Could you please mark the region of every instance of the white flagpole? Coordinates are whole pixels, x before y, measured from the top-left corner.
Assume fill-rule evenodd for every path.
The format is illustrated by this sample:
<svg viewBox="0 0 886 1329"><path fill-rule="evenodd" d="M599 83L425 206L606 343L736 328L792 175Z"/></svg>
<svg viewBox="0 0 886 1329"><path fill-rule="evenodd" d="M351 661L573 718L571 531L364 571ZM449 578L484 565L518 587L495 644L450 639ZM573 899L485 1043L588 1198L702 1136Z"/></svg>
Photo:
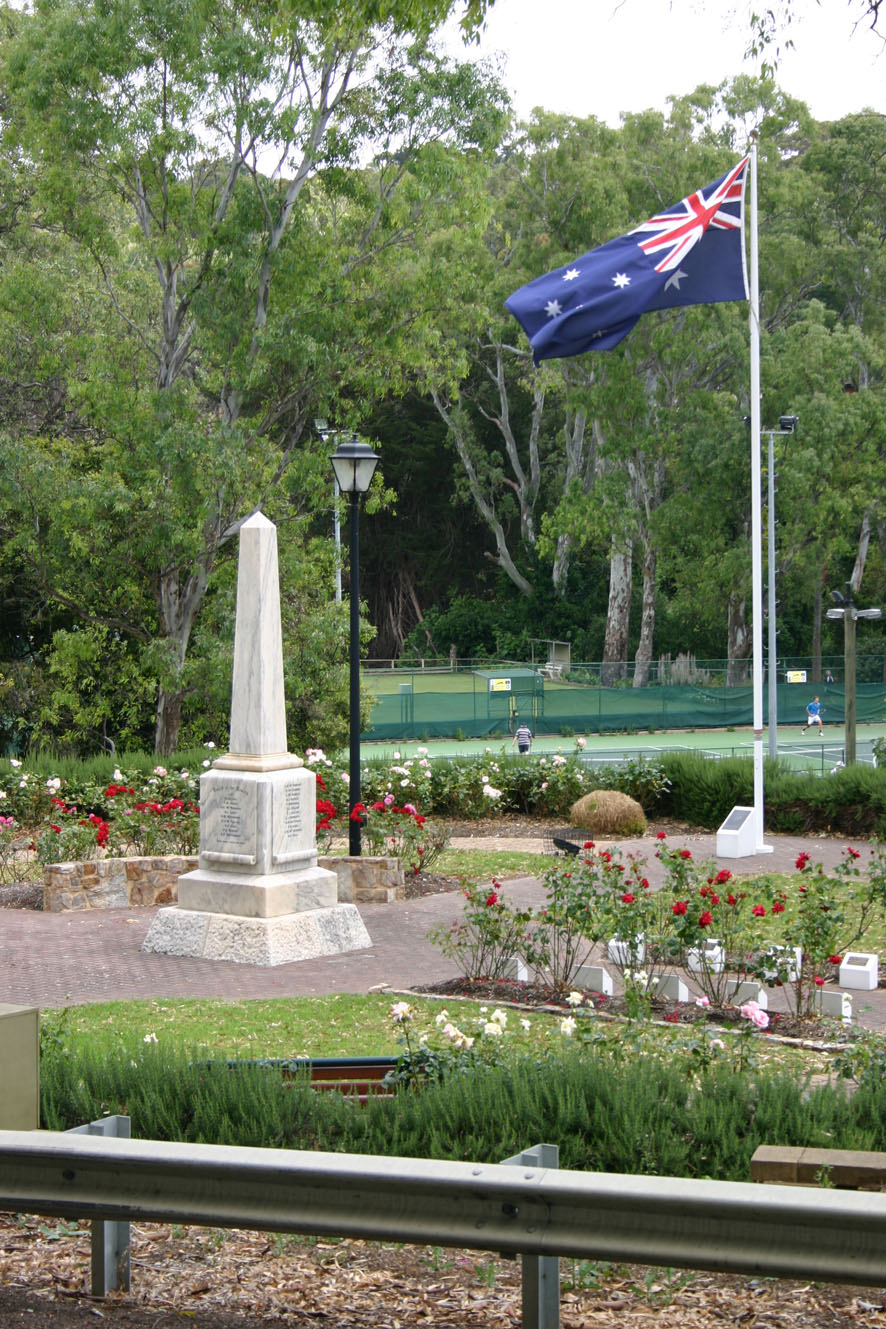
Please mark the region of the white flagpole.
<svg viewBox="0 0 886 1329"><path fill-rule="evenodd" d="M773 848L764 843L763 731L763 611L762 532L761 430L760 337L759 272L757 194L757 146L754 138L750 151L750 424L752 503L752 595L754 812L756 852L771 852Z"/></svg>

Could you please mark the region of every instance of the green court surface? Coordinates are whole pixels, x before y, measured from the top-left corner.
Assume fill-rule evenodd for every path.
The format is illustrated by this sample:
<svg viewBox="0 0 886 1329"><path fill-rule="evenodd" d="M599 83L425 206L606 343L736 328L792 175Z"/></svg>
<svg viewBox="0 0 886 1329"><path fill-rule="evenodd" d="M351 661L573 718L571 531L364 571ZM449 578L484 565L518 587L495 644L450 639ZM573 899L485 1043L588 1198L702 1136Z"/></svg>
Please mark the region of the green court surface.
<svg viewBox="0 0 886 1329"><path fill-rule="evenodd" d="M535 755L582 753L583 759L591 763L620 761L639 756L653 758L665 751L695 751L716 759L753 756L753 732L748 729L722 730L705 729L635 734L612 733L586 735L586 746L579 748L575 738L544 734L534 740L532 750ZM426 754L430 758L447 758L483 755L516 755L516 747L510 739L491 738L487 739L429 739L422 742L361 742L362 758L402 761ZM797 726L781 726L778 731L778 757L798 770L819 774L828 773L845 759L845 732L842 725L825 726L822 736L811 733L802 736ZM857 761L871 764L873 739L886 737L886 724L857 726L856 737ZM768 735L764 730L763 753L769 755Z"/></svg>

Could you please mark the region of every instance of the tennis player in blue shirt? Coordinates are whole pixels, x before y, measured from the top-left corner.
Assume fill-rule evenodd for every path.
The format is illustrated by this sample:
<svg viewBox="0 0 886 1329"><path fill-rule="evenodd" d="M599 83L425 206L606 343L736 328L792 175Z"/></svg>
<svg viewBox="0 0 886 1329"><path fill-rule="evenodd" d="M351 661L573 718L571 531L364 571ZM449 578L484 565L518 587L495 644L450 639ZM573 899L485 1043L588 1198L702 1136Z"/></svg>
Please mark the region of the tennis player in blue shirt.
<svg viewBox="0 0 886 1329"><path fill-rule="evenodd" d="M820 733L823 731L823 723L821 717L821 704L817 695L807 706L807 722L800 731L805 734L808 728L810 728L814 725L818 725Z"/></svg>

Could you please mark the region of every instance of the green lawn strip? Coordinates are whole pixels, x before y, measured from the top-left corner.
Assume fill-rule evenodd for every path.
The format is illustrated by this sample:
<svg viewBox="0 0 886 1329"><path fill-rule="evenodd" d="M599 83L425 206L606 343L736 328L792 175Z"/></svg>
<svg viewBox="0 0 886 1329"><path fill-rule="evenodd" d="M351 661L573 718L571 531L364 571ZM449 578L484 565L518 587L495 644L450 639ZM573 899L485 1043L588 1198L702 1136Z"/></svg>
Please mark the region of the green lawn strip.
<svg viewBox="0 0 886 1329"><path fill-rule="evenodd" d="M442 1011L467 1035L481 1038L477 1025L495 1009L495 1004L454 998L436 999L400 994L336 994L328 996L227 1001L196 999L165 999L91 1004L42 1014L44 1037L58 1037L71 1051L88 1048L98 1054L124 1051L137 1058L144 1044L166 1045L169 1049L233 1060L270 1058L396 1056L402 1051L403 1028L391 1021L391 1005L405 999L412 1010L408 1028L413 1047L424 1034L435 1048L447 1044L435 1021ZM604 1002L598 1011L578 1016L582 1033L593 1037L598 1050L610 1049L617 1057L635 1042L654 1043L656 1058L667 1062L673 1050L722 1036L703 1020L692 1026L626 1021L606 1016ZM515 1008L505 1003L507 1033L500 1049L518 1052L573 1052L577 1042L561 1033L562 1014ZM762 1035L753 1039L759 1064L799 1072L823 1072L828 1059L814 1049L801 1047ZM730 1050L739 1036L726 1030L722 1037Z"/></svg>
<svg viewBox="0 0 886 1329"><path fill-rule="evenodd" d="M529 876L540 876L552 865L550 856L535 852L522 852L506 850L472 850L460 849L447 849L433 865L433 871L445 875L462 877L467 885L490 881L493 877L501 879Z"/></svg>
<svg viewBox="0 0 886 1329"><path fill-rule="evenodd" d="M402 1033L389 1017L392 1003L405 998L389 994L336 994L327 996L235 1001L165 999L91 1004L43 1014L44 1029L50 1029L74 1045L82 1040L110 1049L127 1048L135 1052L143 1042L169 1042L179 1048L202 1049L230 1058L254 1058L396 1056L401 1050L398 1040ZM442 1009L449 1009L454 1021L467 1033L473 1033L483 1003L459 1002L448 1008L444 1002L411 996L407 999L416 1016L410 1028L416 1038L421 1032L436 1035L435 1019ZM554 1017L528 1012L509 1012L508 1039L525 1046L531 1039L520 1027L520 1018L529 1018L533 1028L546 1035Z"/></svg>

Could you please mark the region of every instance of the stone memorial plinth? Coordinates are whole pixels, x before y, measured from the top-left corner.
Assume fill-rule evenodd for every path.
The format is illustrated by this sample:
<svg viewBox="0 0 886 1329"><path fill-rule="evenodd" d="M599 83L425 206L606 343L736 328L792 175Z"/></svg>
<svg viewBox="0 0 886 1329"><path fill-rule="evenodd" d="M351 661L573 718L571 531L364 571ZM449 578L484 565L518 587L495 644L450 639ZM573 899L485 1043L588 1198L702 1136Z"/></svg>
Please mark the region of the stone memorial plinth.
<svg viewBox="0 0 886 1329"><path fill-rule="evenodd" d="M200 786L201 822L198 867L178 878L178 905L158 911L142 950L182 956L196 956L268 966L343 952L372 945L355 905L338 902L337 875L318 866L316 839L316 778L286 747L282 644L275 527L258 513L241 526L232 697L230 750L202 776Z"/></svg>

